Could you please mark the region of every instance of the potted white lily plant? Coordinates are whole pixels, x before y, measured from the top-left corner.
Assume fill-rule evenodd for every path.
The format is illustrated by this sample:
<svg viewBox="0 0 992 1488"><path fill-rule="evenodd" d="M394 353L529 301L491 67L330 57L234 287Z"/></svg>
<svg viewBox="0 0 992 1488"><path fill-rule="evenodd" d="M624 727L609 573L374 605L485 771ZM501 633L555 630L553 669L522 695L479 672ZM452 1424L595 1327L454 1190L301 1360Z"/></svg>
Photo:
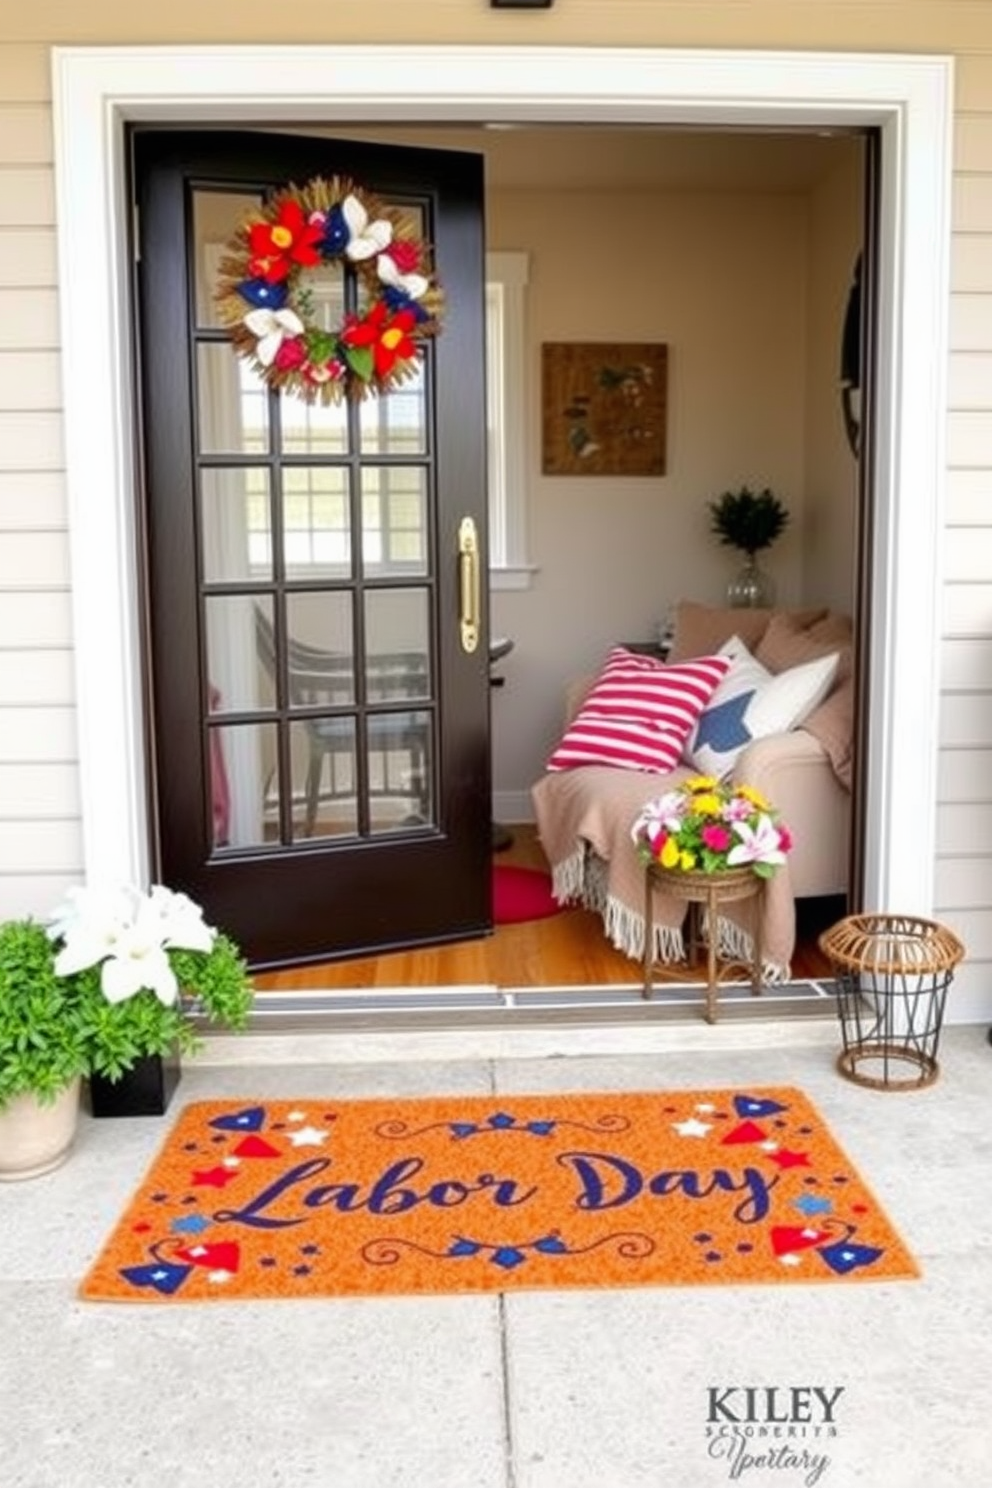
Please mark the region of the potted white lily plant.
<svg viewBox="0 0 992 1488"><path fill-rule="evenodd" d="M244 962L235 943L204 921L202 909L187 896L156 884L145 892L129 886L108 891L74 887L51 917L46 930L52 947L54 971L88 1009L88 1071L93 1115L158 1114L165 1110L178 1076L178 1058L199 1046L196 1017L239 1030L245 1026L253 998L253 987Z"/></svg>
<svg viewBox="0 0 992 1488"><path fill-rule="evenodd" d="M30 917L0 923L0 1180L32 1177L50 1171L67 1157L75 1135L82 1081L88 1077L93 1114L159 1114L165 1109L178 1075L178 1056L198 1046L198 1019L238 1028L245 1026L253 998L252 984L235 943L205 923L201 909L186 896L155 885L150 891L74 889L46 924Z"/></svg>

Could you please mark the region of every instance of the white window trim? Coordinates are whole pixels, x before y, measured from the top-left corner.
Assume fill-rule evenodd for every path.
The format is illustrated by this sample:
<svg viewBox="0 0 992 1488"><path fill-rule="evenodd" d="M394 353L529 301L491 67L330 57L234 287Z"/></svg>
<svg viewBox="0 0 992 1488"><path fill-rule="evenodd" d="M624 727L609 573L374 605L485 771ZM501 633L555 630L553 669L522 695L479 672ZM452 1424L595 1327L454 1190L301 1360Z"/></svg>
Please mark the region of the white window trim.
<svg viewBox="0 0 992 1488"><path fill-rule="evenodd" d="M168 46L52 49L60 313L84 862L88 880L148 879L149 854L140 633L135 555L136 471L123 124L132 118L197 124L245 119L257 123L478 120L793 127L878 127L881 143L875 469L877 520L872 570L873 618L869 666L872 706L866 761L865 907L931 914L935 833L942 516L945 467L953 69L951 57L861 53L453 46Z"/></svg>
<svg viewBox="0 0 992 1488"><path fill-rule="evenodd" d="M490 461L489 474L490 589L498 590L528 588L536 568L528 562L527 533L527 449L526 410L527 374L525 303L529 271L529 255L520 251L505 251L486 254L487 295L495 287L499 292L501 333L498 345L487 345L487 399L490 420L501 433L494 459Z"/></svg>

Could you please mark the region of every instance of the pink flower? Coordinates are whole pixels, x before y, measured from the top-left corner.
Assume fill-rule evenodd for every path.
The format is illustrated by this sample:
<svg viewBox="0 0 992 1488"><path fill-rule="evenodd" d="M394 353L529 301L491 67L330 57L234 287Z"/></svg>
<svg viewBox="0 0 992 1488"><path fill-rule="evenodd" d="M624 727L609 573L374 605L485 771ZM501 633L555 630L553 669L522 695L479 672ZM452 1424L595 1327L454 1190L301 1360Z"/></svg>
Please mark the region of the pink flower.
<svg viewBox="0 0 992 1488"><path fill-rule="evenodd" d="M736 822L735 831L739 840L728 855L728 865L732 867L750 863L773 866L777 866L785 861L785 854L780 845L779 832L769 816L760 814L753 828L745 822Z"/></svg>
<svg viewBox="0 0 992 1488"><path fill-rule="evenodd" d="M292 371L301 367L307 358L306 350L303 342L299 338L283 339L274 357L274 364L277 369L283 371Z"/></svg>
<svg viewBox="0 0 992 1488"><path fill-rule="evenodd" d="M779 846L784 853L790 851L793 845L793 839L791 833L786 825L782 824L777 824L777 828L779 836Z"/></svg>
<svg viewBox="0 0 992 1488"><path fill-rule="evenodd" d="M732 839L731 834L727 828L715 823L711 823L703 827L700 834L703 844L713 852L723 852L730 846Z"/></svg>

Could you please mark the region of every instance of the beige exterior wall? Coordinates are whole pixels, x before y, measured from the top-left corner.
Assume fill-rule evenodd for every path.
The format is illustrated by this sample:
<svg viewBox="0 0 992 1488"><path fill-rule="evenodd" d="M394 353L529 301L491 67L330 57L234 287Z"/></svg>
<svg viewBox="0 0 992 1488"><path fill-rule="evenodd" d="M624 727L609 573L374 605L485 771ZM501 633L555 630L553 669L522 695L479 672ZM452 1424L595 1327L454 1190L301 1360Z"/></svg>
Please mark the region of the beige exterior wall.
<svg viewBox="0 0 992 1488"><path fill-rule="evenodd" d="M51 44L207 42L371 42L742 47L951 53L956 58L956 114L948 428L948 500L944 558L944 636L936 912L964 936L976 979L992 952L992 513L987 496L992 485L992 9L982 0L826 0L814 6L756 0L744 7L694 0L562 0L549 12L494 13L480 0L341 0L320 10L246 4L220 12L192 0L174 0L168 8L124 6L119 0L92 0L84 7L58 0L38 0L30 6L6 8L0 22L0 915L43 909L81 871L65 500L62 476L49 63Z"/></svg>

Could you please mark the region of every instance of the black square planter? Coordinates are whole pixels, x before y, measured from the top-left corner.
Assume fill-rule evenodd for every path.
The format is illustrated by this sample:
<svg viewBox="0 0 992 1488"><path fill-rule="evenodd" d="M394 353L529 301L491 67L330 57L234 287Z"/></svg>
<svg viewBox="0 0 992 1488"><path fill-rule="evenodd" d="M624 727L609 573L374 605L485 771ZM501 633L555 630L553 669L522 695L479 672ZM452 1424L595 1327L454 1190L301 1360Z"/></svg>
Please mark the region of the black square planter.
<svg viewBox="0 0 992 1488"><path fill-rule="evenodd" d="M181 1071L178 1053L164 1058L160 1056L146 1056L124 1073L120 1080L112 1081L95 1073L89 1080L90 1111L94 1117L152 1116L164 1114L180 1078Z"/></svg>

